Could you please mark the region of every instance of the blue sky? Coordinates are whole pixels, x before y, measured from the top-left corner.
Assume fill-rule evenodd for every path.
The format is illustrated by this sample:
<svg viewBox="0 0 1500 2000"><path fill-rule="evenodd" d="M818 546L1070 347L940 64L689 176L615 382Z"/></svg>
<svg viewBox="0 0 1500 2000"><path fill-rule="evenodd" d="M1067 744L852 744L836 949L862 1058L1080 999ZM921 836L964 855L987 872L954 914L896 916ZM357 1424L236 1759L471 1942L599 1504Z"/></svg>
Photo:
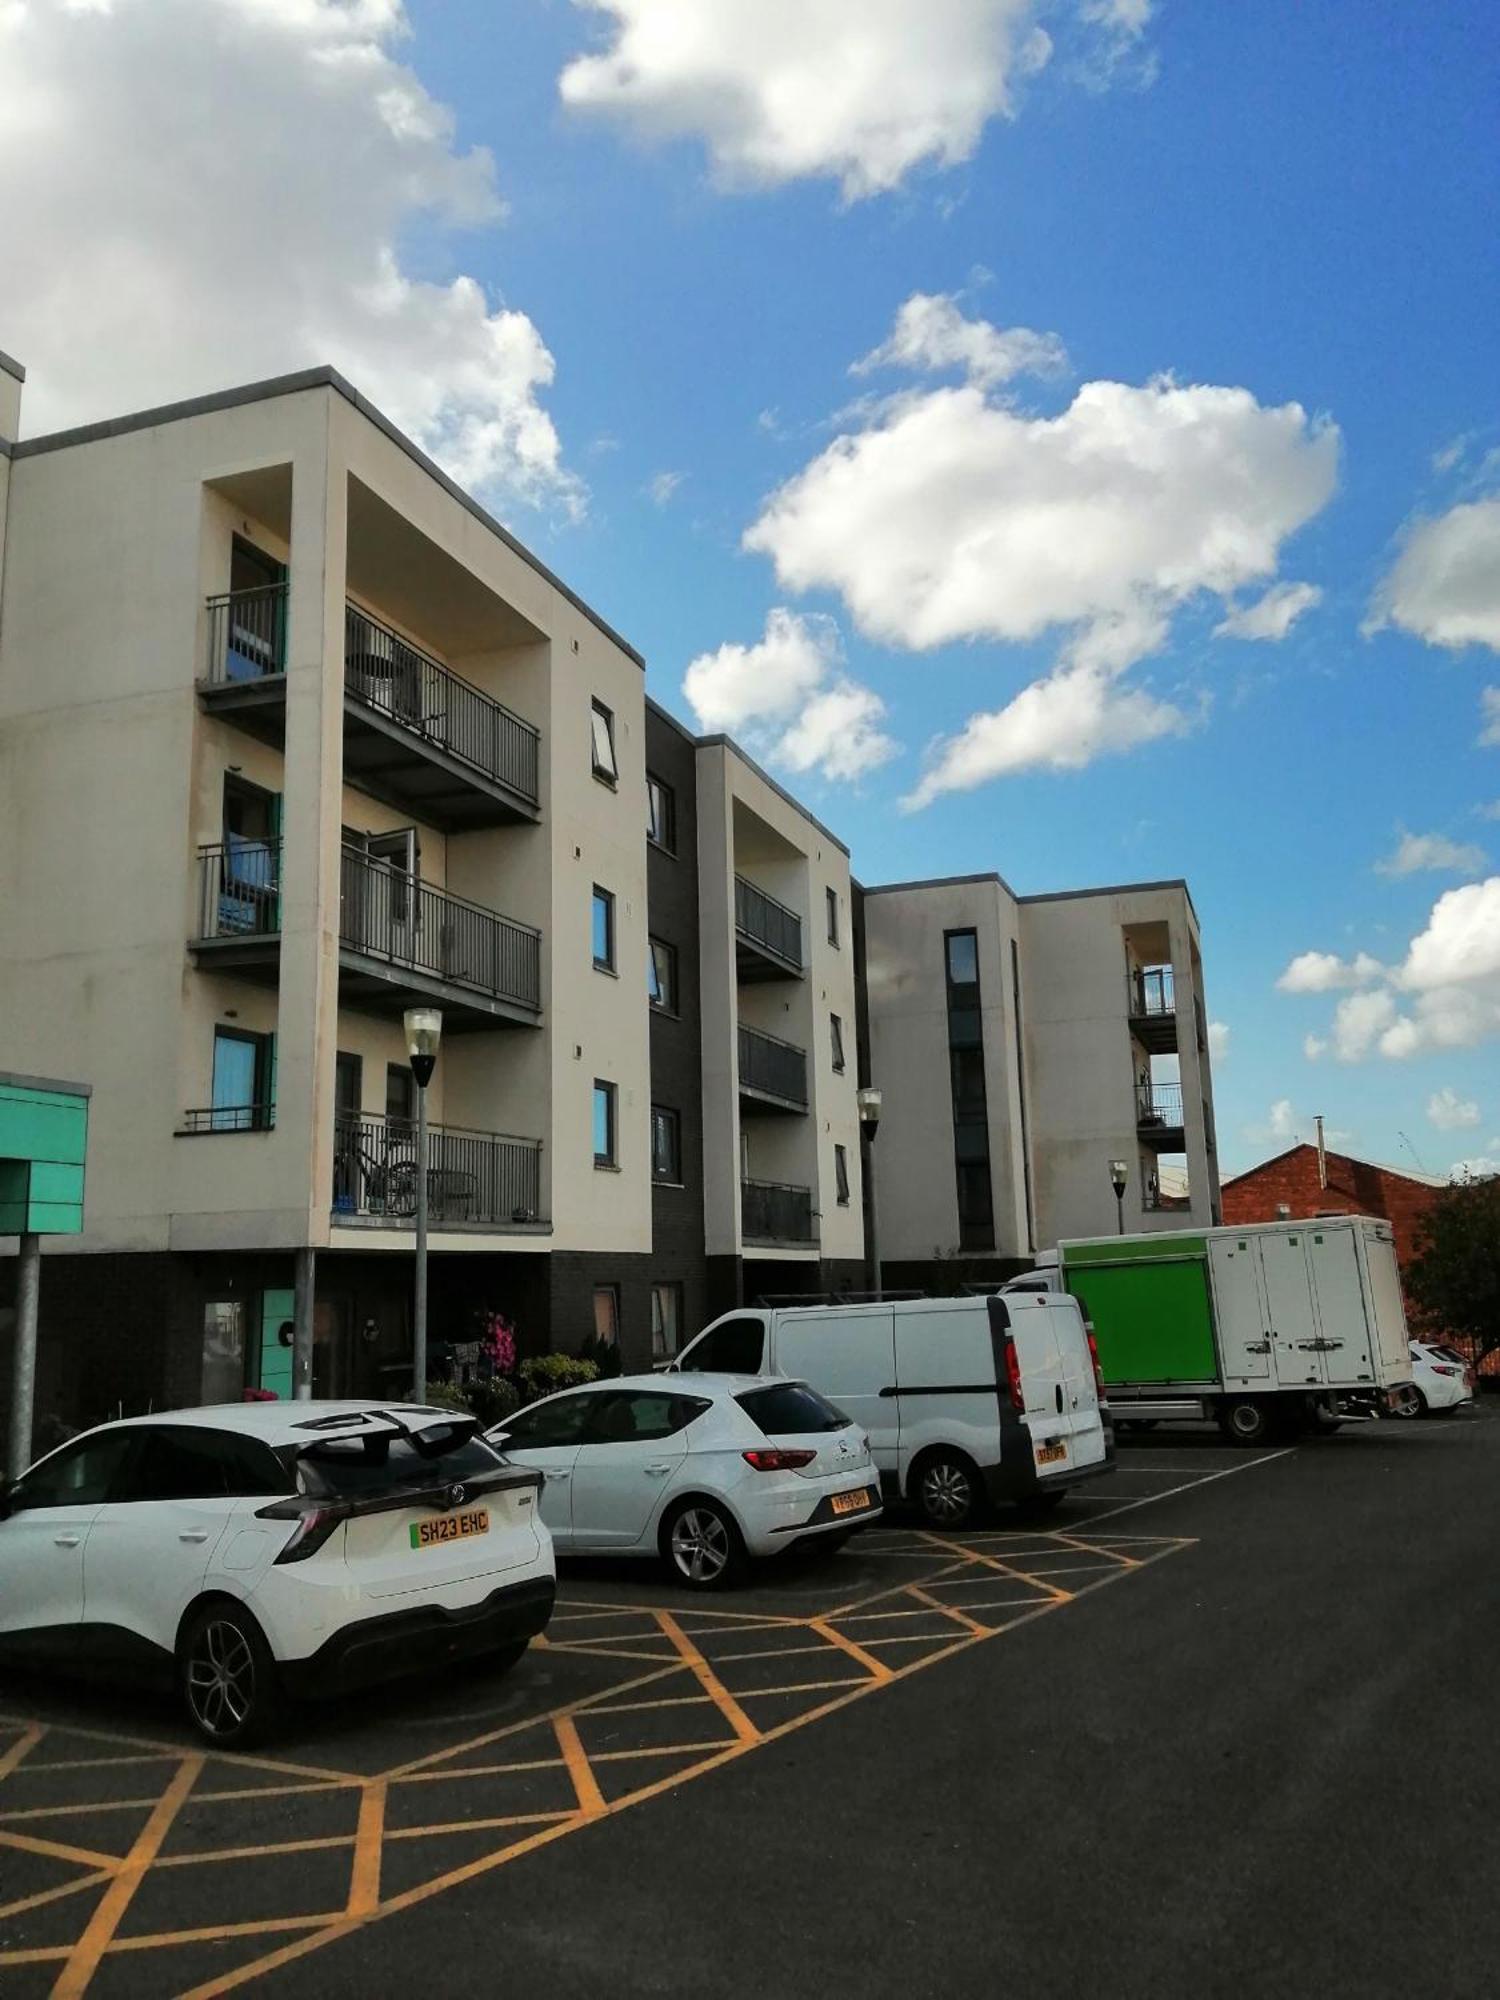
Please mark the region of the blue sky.
<svg viewBox="0 0 1500 2000"><path fill-rule="evenodd" d="M168 393L329 358L419 434L648 657L650 692L691 722L683 675L694 662L701 720L730 722L849 843L866 881L997 868L1020 892L1185 874L1202 921L1211 1014L1229 1030L1215 1078L1225 1168L1277 1151L1322 1111L1353 1151L1432 1169L1500 1152L1500 818L1482 816L1500 790L1500 695L1500 503L1497 373L1500 61L1490 5L1270 0L1248 9L1137 0L869 0L857 49L831 0L706 0L691 35L662 0L500 5L460 0L134 0L88 24L41 0L33 23L9 28L12 78L46 81L75 114L81 158L39 191L50 242L95 231L193 325ZM164 361L122 318L118 342L80 343L43 240L0 218L0 250L33 288L0 313L0 343L31 365L40 424L147 401ZM169 185L204 138L174 101L194 88L191 23L209 78L232 42L244 124L226 183L268 324L222 323L192 294L195 235ZM134 167L88 221L87 132L103 145L116 100L159 136L160 168ZM1214 629L1293 585L1301 598L1265 601L1259 640Z"/></svg>

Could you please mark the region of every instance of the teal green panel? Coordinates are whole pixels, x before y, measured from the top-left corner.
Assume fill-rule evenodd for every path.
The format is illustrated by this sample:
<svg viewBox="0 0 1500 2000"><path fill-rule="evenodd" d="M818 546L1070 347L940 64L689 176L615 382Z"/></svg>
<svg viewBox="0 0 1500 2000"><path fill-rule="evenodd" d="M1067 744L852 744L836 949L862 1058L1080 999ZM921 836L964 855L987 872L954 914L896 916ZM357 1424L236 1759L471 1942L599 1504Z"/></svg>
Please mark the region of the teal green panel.
<svg viewBox="0 0 1500 2000"><path fill-rule="evenodd" d="M293 1318L295 1292L288 1290L267 1290L262 1295L259 1387L273 1391L283 1400L291 1400L293 1384L293 1358L291 1348L279 1345L279 1328Z"/></svg>
<svg viewBox="0 0 1500 2000"><path fill-rule="evenodd" d="M86 1157L87 1109L83 1100L23 1093L12 1088L0 1093L0 1156L47 1160L82 1165Z"/></svg>
<svg viewBox="0 0 1500 2000"><path fill-rule="evenodd" d="M66 1165L44 1160L37 1160L32 1163L31 1172L30 1198L33 1204L40 1202L81 1205L84 1197L84 1172L81 1165Z"/></svg>
<svg viewBox="0 0 1500 2000"><path fill-rule="evenodd" d="M20 1234L28 1228L27 1212L29 1198L30 1168L28 1161L12 1159L0 1159L0 1234Z"/></svg>
<svg viewBox="0 0 1500 2000"><path fill-rule="evenodd" d="M33 1202L29 1208L27 1225L33 1233L66 1234L82 1233L83 1226L83 1211L81 1205Z"/></svg>

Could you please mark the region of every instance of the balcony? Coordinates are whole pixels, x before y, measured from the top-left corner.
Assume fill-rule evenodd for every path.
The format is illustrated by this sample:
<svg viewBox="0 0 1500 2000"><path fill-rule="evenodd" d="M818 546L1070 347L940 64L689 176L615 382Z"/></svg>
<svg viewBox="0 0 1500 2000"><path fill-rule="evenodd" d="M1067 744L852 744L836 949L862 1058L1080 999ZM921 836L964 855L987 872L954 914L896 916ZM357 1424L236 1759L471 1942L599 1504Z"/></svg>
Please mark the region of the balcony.
<svg viewBox="0 0 1500 2000"><path fill-rule="evenodd" d="M808 1106L806 1050L794 1044L742 1024L738 1028L738 1083L742 1109L759 1109L805 1113Z"/></svg>
<svg viewBox="0 0 1500 2000"><path fill-rule="evenodd" d="M433 1227L524 1228L546 1227L540 1215L541 1141L437 1125L428 1125L427 1193L429 1220ZM372 1116L335 1120L332 1210L335 1225L375 1224L406 1227L415 1223L419 1170L416 1128L410 1121Z"/></svg>
<svg viewBox="0 0 1500 2000"><path fill-rule="evenodd" d="M808 1247L817 1243L812 1207L812 1193L808 1187L745 1179L741 1181L742 1203L742 1235L745 1246L776 1247Z"/></svg>
<svg viewBox="0 0 1500 2000"><path fill-rule="evenodd" d="M345 846L341 859L339 1004L394 1019L411 1005L439 1005L452 1031L534 1024L540 1012L540 933L474 903L435 888L385 862ZM231 970L264 984L276 984L280 957L282 844L279 840L233 840L200 848L197 929L190 946L199 964Z"/></svg>
<svg viewBox="0 0 1500 2000"><path fill-rule="evenodd" d="M349 782L447 832L535 820L539 813L540 736L533 726L361 609L346 603L344 650L344 774ZM205 709L227 716L259 738L281 745L285 737L287 586L282 584L210 598L207 605L208 653L198 692Z"/></svg>
<svg viewBox="0 0 1500 2000"><path fill-rule="evenodd" d="M1138 1138L1143 1145L1157 1152L1180 1152L1184 1150L1184 1122L1182 1089L1180 1084L1157 1084L1145 1083L1136 1085L1136 1118Z"/></svg>
<svg viewBox="0 0 1500 2000"><path fill-rule="evenodd" d="M1168 1053L1176 1051L1178 1044L1177 1014L1173 968L1169 965L1133 968L1128 977L1128 1008L1131 1030L1138 1043L1150 1053Z"/></svg>
<svg viewBox="0 0 1500 2000"><path fill-rule="evenodd" d="M735 914L737 963L740 980L754 982L782 978L802 978L804 969L800 916L749 880L735 875Z"/></svg>

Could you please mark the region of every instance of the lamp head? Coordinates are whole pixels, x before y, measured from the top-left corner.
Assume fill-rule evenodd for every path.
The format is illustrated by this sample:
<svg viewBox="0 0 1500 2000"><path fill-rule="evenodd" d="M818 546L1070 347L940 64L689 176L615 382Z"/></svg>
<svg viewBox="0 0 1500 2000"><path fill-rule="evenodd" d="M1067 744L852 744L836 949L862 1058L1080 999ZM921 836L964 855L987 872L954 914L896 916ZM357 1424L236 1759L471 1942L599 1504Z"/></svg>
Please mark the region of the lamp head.
<svg viewBox="0 0 1500 2000"><path fill-rule="evenodd" d="M428 1008L414 1008L406 1011L403 1017L404 1035L414 1077L419 1087L425 1088L434 1070L442 1034L442 1015L440 1010Z"/></svg>
<svg viewBox="0 0 1500 2000"><path fill-rule="evenodd" d="M862 1132L870 1142L874 1141L879 1127L882 1105L882 1091L877 1087L866 1086L857 1091L857 1108Z"/></svg>
<svg viewBox="0 0 1500 2000"><path fill-rule="evenodd" d="M1125 1160L1115 1159L1109 1162L1110 1181L1117 1197L1123 1197L1128 1178L1128 1164Z"/></svg>

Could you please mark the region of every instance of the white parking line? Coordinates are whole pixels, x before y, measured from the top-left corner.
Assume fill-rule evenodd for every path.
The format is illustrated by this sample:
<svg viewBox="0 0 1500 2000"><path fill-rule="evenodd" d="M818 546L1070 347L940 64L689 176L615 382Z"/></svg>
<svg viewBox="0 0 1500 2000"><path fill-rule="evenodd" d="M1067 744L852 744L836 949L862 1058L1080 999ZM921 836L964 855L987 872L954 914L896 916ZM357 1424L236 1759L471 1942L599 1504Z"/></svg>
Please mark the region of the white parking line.
<svg viewBox="0 0 1500 2000"><path fill-rule="evenodd" d="M1222 1469L1182 1483L1163 1492L1128 1501L1116 1506L1107 1507L1091 1519L1108 1519L1124 1512L1154 1504L1229 1476L1265 1465L1293 1454L1297 1448L1290 1446L1275 1452L1241 1462ZM1082 1500L1086 1496L1078 1495L1075 1500Z"/></svg>

